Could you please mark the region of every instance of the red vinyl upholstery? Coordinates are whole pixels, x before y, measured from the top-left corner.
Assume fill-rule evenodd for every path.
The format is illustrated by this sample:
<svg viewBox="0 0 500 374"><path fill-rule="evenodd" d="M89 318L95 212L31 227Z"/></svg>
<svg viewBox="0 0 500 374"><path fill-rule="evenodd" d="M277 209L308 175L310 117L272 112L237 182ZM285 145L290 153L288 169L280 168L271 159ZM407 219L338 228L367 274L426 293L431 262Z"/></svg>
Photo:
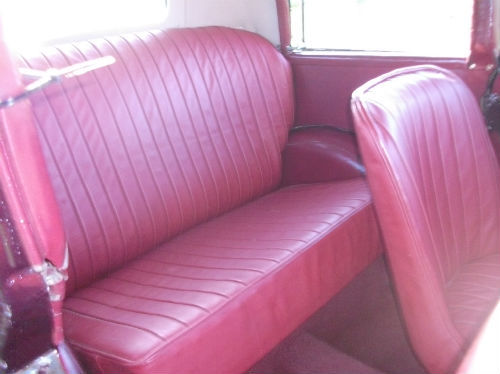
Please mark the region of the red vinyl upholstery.
<svg viewBox="0 0 500 374"><path fill-rule="evenodd" d="M397 70L365 84L353 93L353 110L362 153L385 240L389 258L404 316L415 351L430 373L448 373L455 367L473 335L496 303L500 295L500 197L499 170L477 102L465 84L453 74L437 67L422 66Z"/></svg>
<svg viewBox="0 0 500 374"><path fill-rule="evenodd" d="M361 179L335 184L318 184L294 186L279 190L242 207L194 228L139 258L104 279L74 293L66 304L66 330L76 348L95 360L95 368L104 373L116 372L215 373L240 373L285 337L377 255L375 222L366 185ZM302 215L297 216L297 204ZM116 344L117 339L128 344Z"/></svg>
<svg viewBox="0 0 500 374"><path fill-rule="evenodd" d="M72 252L69 268L69 290L82 287L140 254L184 230L276 188L281 178L281 154L293 116L291 74L287 61L258 35L219 28L211 28L134 34L89 41L54 48L26 59L26 65L39 69L58 67L106 55L117 57L116 65L49 88L36 98L34 108L49 161L49 171L62 208Z"/></svg>
<svg viewBox="0 0 500 374"><path fill-rule="evenodd" d="M337 292L380 253L380 241L367 184L363 179L279 187L282 174L281 156L293 118L293 96L290 66L281 54L263 38L245 31L216 27L136 33L51 48L40 54L23 58L25 65L36 68L58 67L103 55L115 55L117 64L56 86L33 97L34 111L48 167L62 214L70 249L69 292L64 303L65 336L92 373L239 373L247 369Z"/></svg>
<svg viewBox="0 0 500 374"><path fill-rule="evenodd" d="M354 134L342 132L329 126L305 126L294 128L290 133L288 141L283 152L283 166L282 185L287 185L303 183L320 182L349 179L364 176L365 172L359 153Z"/></svg>

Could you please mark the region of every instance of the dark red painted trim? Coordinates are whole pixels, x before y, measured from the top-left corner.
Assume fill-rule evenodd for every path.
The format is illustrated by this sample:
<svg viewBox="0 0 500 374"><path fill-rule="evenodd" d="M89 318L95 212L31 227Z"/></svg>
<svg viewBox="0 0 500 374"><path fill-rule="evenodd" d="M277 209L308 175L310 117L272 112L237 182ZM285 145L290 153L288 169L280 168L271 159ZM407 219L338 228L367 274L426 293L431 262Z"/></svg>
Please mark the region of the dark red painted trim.
<svg viewBox="0 0 500 374"><path fill-rule="evenodd" d="M65 263L65 240L58 206L55 200L33 121L30 103L26 100L19 100L12 106L0 109L0 245L0 291L3 297L5 310L10 310L11 322L5 329L6 338L1 357L7 362L9 372L23 367L39 356L53 350L63 342L62 319L61 309L65 283L61 282L50 286L50 296L46 281L43 277L44 266L48 265L63 272ZM12 54L3 39L0 18L0 99L5 99L19 94L25 89Z"/></svg>
<svg viewBox="0 0 500 374"><path fill-rule="evenodd" d="M39 356L53 348L51 338L51 334L53 325L51 305L45 284L40 274L33 271L26 256L12 215L2 191L0 189L0 241L2 245L0 252L0 291L2 295L3 302L1 310L5 319L9 319L10 323L6 324L2 333L6 339L1 358L7 363L8 371L18 370Z"/></svg>
<svg viewBox="0 0 500 374"><path fill-rule="evenodd" d="M12 149L12 132L21 137L24 133L24 118L15 112L16 106L0 110L0 186L0 291L3 297L2 311L4 319L10 319L10 323L4 326L5 344L1 358L6 362L8 371L17 370L53 348L51 337L53 325L52 310L46 284L41 275L33 270L32 266L41 264L41 255L34 244L32 229L27 223L21 194L18 187L19 182L14 175L15 171L16 155L23 159L30 153L26 143L20 144L19 153L9 153ZM20 92L22 87L13 59L4 42L0 19L0 98L4 99ZM11 131L6 131L8 122L15 117L11 124L19 126L11 127ZM34 199L43 199L42 195L30 197ZM26 102L18 105L27 105Z"/></svg>
<svg viewBox="0 0 500 374"><path fill-rule="evenodd" d="M491 70L495 63L495 39L494 16L494 0L475 0L474 4L471 35L471 49L468 64L471 68L487 69Z"/></svg>
<svg viewBox="0 0 500 374"><path fill-rule="evenodd" d="M293 53L288 57L294 65L312 65L327 66L331 65L331 61L335 59L337 66L354 67L364 66L368 63L374 67L381 67L389 65L414 64L436 64L434 65L446 64L452 68L462 69L465 65L465 59L461 58L420 57L415 55L415 57L387 55L369 55L363 54L357 55L349 54L345 55L334 53L330 54L326 53L310 54Z"/></svg>
<svg viewBox="0 0 500 374"><path fill-rule="evenodd" d="M276 0L277 9L278 15L278 19L280 38L280 47L283 53L288 53L288 48L291 42L291 24L290 11L289 0Z"/></svg>

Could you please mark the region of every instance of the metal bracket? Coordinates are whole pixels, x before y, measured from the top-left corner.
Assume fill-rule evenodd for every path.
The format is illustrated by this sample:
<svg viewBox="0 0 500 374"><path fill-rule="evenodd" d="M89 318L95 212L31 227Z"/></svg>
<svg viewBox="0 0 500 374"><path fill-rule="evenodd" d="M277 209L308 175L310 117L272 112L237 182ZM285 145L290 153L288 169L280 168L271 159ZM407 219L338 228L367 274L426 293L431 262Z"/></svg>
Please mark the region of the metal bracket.
<svg viewBox="0 0 500 374"><path fill-rule="evenodd" d="M65 263L62 268L58 268L50 262L46 260L42 265L33 266L33 270L41 275L47 287L51 301L59 301L63 300L64 296L59 288L55 287L61 283L65 282L68 278L66 273L67 265L68 252L66 247L65 259Z"/></svg>
<svg viewBox="0 0 500 374"><path fill-rule="evenodd" d="M11 107L15 105L18 102L27 98L34 93L37 92L54 83L59 83L64 79L71 78L85 74L89 72L112 64L116 62L115 58L110 56L103 57L86 61L58 69L55 68L51 68L45 71L23 68L19 69L20 74L29 79L35 79L35 81L25 86L22 92L2 100L0 100L0 109Z"/></svg>
<svg viewBox="0 0 500 374"><path fill-rule="evenodd" d="M41 275L45 282L49 287L53 286L65 281L67 277L62 271L50 263L46 261L40 268L36 269Z"/></svg>
<svg viewBox="0 0 500 374"><path fill-rule="evenodd" d="M65 374L66 372L63 365L59 354L57 350L53 350L46 353L33 361L25 367L16 372L15 374L40 374L44 373L49 374Z"/></svg>

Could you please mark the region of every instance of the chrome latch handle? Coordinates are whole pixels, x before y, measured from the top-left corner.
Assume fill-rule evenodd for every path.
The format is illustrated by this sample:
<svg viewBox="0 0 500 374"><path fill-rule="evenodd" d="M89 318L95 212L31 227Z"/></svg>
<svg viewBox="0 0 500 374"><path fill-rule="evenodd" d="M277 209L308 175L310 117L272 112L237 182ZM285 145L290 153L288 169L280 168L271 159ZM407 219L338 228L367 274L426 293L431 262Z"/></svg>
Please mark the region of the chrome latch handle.
<svg viewBox="0 0 500 374"><path fill-rule="evenodd" d="M19 71L23 77L30 79L34 79L36 80L25 86L22 92L2 100L0 100L0 109L14 106L18 102L27 98L34 93L37 92L54 83L59 83L64 79L80 76L94 70L111 65L117 61L113 56L106 56L74 64L60 69L52 68L48 69L45 71L23 68L19 69Z"/></svg>

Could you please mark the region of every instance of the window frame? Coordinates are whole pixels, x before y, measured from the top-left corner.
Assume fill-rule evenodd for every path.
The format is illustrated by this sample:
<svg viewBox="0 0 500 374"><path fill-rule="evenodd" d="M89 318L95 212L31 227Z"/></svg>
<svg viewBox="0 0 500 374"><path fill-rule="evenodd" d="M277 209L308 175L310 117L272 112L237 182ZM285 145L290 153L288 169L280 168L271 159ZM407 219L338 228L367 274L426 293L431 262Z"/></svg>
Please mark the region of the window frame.
<svg viewBox="0 0 500 374"><path fill-rule="evenodd" d="M436 59L442 60L465 61L469 69L492 70L496 63L496 59L497 41L500 48L500 40L496 41L496 22L500 22L500 19L495 19L495 14L500 14L500 0L473 0L473 6L470 45L468 56L464 58L451 57L447 58L439 57L427 57L429 60ZM280 48L285 55L309 58L314 57L339 57L344 58L359 57L394 58L398 59L403 58L427 58L420 55L415 56L402 54L396 54L389 52L382 52L370 53L366 51L360 51L316 50L299 50L291 47L291 27L290 0L276 0L278 16L280 39ZM495 5L498 5L498 12Z"/></svg>

